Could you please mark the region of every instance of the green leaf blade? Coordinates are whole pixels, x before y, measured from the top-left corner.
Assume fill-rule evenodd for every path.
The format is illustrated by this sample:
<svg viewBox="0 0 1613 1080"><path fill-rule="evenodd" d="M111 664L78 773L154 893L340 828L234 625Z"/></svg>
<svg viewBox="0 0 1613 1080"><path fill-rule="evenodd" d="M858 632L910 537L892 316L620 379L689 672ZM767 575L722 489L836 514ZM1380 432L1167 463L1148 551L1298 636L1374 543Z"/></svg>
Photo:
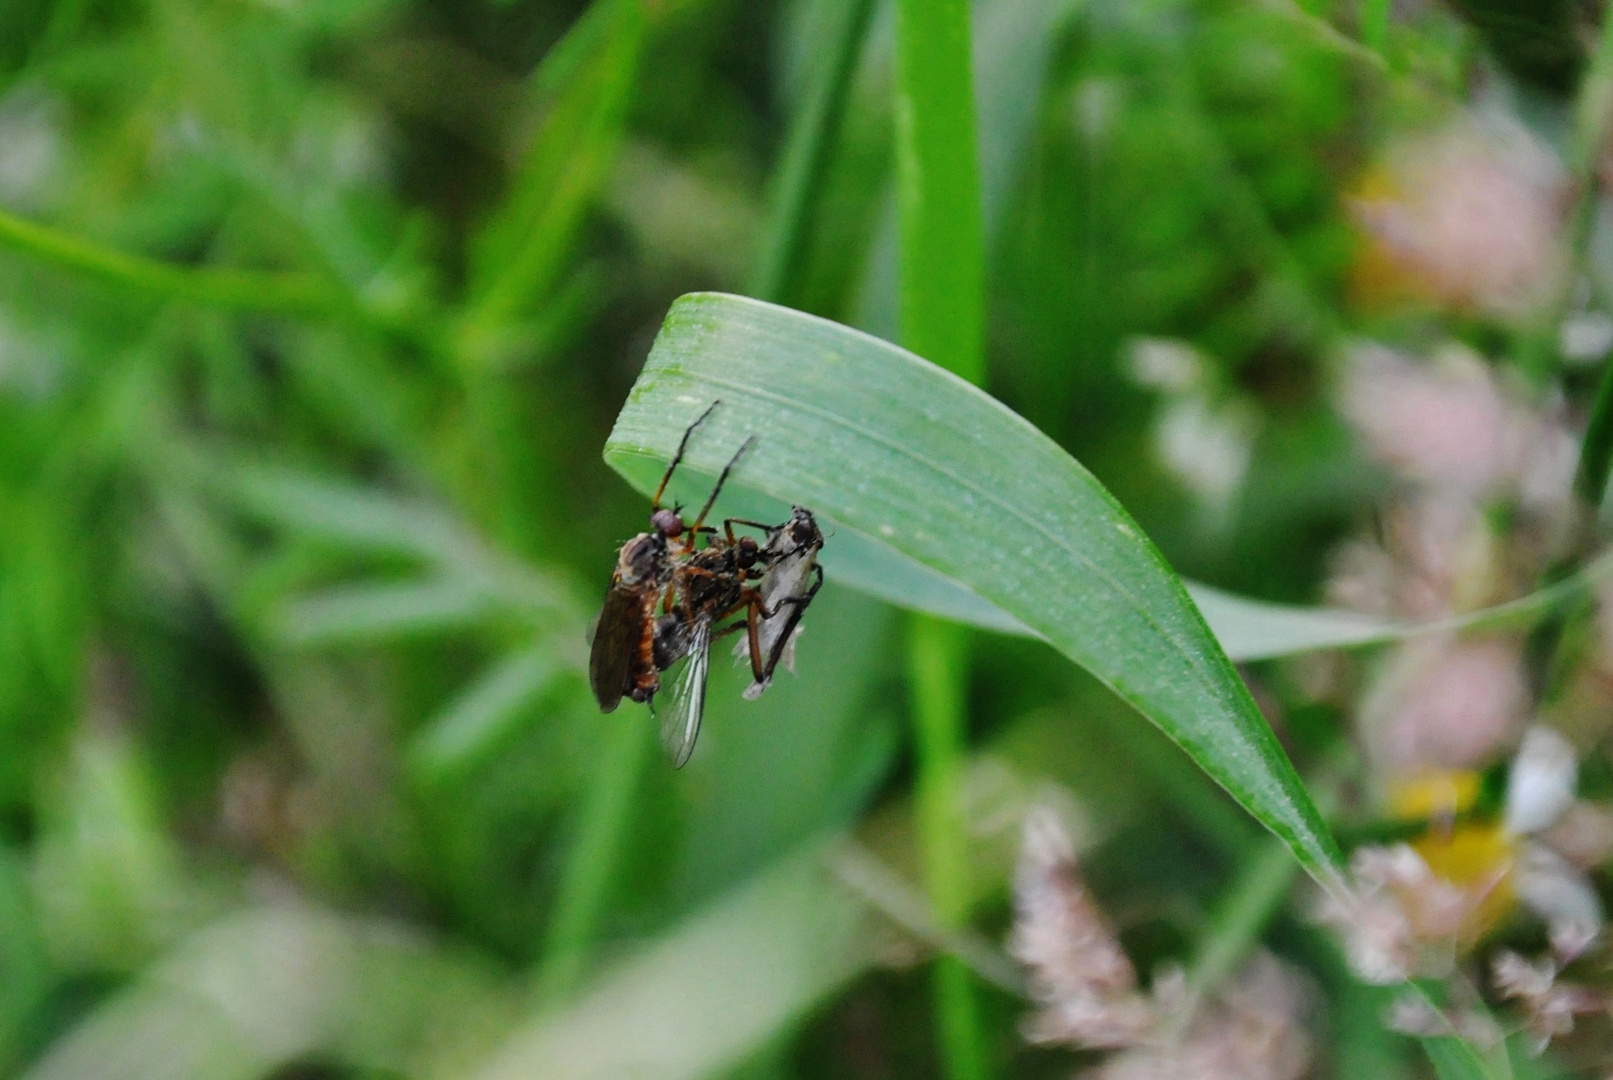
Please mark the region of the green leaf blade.
<svg viewBox="0 0 1613 1080"><path fill-rule="evenodd" d="M891 548L1007 613L1088 670L1160 727L1255 816L1284 839L1308 872L1328 884L1336 880L1337 850L1305 790L1181 583L1129 515L1092 475L1026 421L966 382L893 345L831 322L756 301L718 294L693 294L675 303L607 445L606 459L640 488L650 488L686 424L715 398L724 402L692 442L687 460L692 471L713 475L746 434L761 436L736 473L735 486L809 507L858 540Z"/></svg>

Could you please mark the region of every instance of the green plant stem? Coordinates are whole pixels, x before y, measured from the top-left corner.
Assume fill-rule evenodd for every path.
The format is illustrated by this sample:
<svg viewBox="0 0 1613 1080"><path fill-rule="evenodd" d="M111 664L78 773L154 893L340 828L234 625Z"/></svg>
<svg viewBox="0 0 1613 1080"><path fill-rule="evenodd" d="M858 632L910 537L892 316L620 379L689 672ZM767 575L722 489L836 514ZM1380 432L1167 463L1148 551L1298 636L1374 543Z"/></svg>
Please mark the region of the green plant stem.
<svg viewBox="0 0 1613 1080"><path fill-rule="evenodd" d="M788 304L799 288L798 280L821 189L833 155L835 141L874 5L872 0L835 0L834 23L828 36L828 47L804 104L791 125L776 177L771 211L748 293L754 297Z"/></svg>
<svg viewBox="0 0 1613 1080"><path fill-rule="evenodd" d="M1330 22L1309 11L1294 0L1255 0L1259 7L1285 19L1305 31L1314 42L1373 71L1377 75L1388 74L1388 65L1381 53L1354 40L1342 33ZM1364 0L1369 5L1385 0Z"/></svg>
<svg viewBox="0 0 1613 1080"><path fill-rule="evenodd" d="M1579 191L1570 226L1576 279L1582 275L1589 251L1590 236L1598 202L1596 165L1606 144L1610 119L1613 119L1613 18L1605 18L1591 66L1584 77L1577 100L1571 162ZM1610 463L1613 459L1613 356L1606 360L1584 439L1574 481L1574 491L1592 517L1600 506L1607 485Z"/></svg>
<svg viewBox="0 0 1613 1080"><path fill-rule="evenodd" d="M957 672L966 662L961 626L923 614L912 618L909 656L917 748L922 765L917 790L925 885L936 917L945 928L957 927L968 917L970 893L964 832L959 802L964 746L960 720L964 707Z"/></svg>
<svg viewBox="0 0 1613 1080"><path fill-rule="evenodd" d="M1189 1024L1199 1003L1235 972L1289 893L1300 868L1284 844L1274 838L1266 838L1240 871L1231 888L1217 905L1188 975L1187 987L1188 1003L1175 1019L1183 1030Z"/></svg>
<svg viewBox="0 0 1613 1080"><path fill-rule="evenodd" d="M978 385L984 377L984 229L972 74L970 9L967 0L897 0L895 133L901 253L901 334L908 349ZM920 836L931 903L944 928L959 928L968 918L967 853L957 804L966 719L964 708L967 682L962 629L927 616L914 616L910 656L917 743ZM945 1076L953 1080L980 1080L987 1075L980 1023L968 972L953 958L941 957L933 968L935 1016Z"/></svg>
<svg viewBox="0 0 1613 1080"><path fill-rule="evenodd" d="M30 895L26 864L9 845L0 846L0 1065L9 1071L25 1060L31 1025L36 1022L38 1009L47 1001L55 979L43 943L40 938Z"/></svg>
<svg viewBox="0 0 1613 1080"><path fill-rule="evenodd" d="M1569 162L1579 189L1570 220L1571 271L1563 295L1550 311L1545 330L1535 335L1535 347L1525 349L1523 367L1541 383L1553 368L1558 355L1551 333L1567 313L1572 285L1586 276L1591 234L1599 201L1596 166L1607 143L1609 122L1613 117L1613 18L1604 18L1591 65L1583 78L1577 100ZM1573 483L1576 515L1567 549L1546 569L1542 583L1549 588L1576 574L1594 546L1595 520L1605 494L1613 452L1613 355L1604 360L1604 368L1581 447ZM1537 701L1553 694L1558 653L1572 611L1563 611L1535 626L1526 644L1528 669Z"/></svg>
<svg viewBox="0 0 1613 1080"><path fill-rule="evenodd" d="M968 924L970 899L965 828L960 803L964 742L965 644L962 627L929 615L912 617L909 656L918 764L916 804L925 886L936 921L943 930L955 930ZM956 1080L976 1080L986 1075L979 1020L968 968L956 958L945 954L936 959L932 972L936 1024L946 1074Z"/></svg>
<svg viewBox="0 0 1613 1080"><path fill-rule="evenodd" d="M513 179L509 195L473 245L469 299L456 346L464 362L473 368L485 364L506 349L509 331L530 316L532 306L546 301L559 279L574 238L606 178L622 136L644 41L646 20L641 0L598 0L548 56L532 79L541 96L558 95Z"/></svg>
<svg viewBox="0 0 1613 1080"><path fill-rule="evenodd" d="M964 0L897 0L897 91L895 111L901 255L901 334L906 348L978 385L984 378L984 234L970 54L969 6Z"/></svg>
<svg viewBox="0 0 1613 1080"><path fill-rule="evenodd" d="M595 938L632 809L634 793L653 742L650 725L635 714L612 718L610 739L599 760L597 773L586 787L575 836L568 855L546 933L538 983L543 999L552 1003L568 998L584 972Z"/></svg>
<svg viewBox="0 0 1613 1080"><path fill-rule="evenodd" d="M1587 279L1586 271L1600 194L1596 168L1607 144L1610 120L1613 116L1613 19L1604 18L1590 65L1582 78L1575 104L1574 122L1567 157L1576 195L1566 225L1570 263L1564 286L1555 303L1546 305L1540 321L1522 346L1520 366L1537 384L1543 384L1554 370L1559 357L1556 331L1571 308L1573 292L1579 282Z"/></svg>
<svg viewBox="0 0 1613 1080"><path fill-rule="evenodd" d="M120 286L218 308L302 316L350 316L358 311L338 285L308 274L276 273L180 266L106 247L68 232L38 224L0 210L0 245L52 264L89 275Z"/></svg>
<svg viewBox="0 0 1613 1080"><path fill-rule="evenodd" d="M1608 136L1609 123L1613 118L1613 20L1604 19L1590 66L1582 80L1575 108L1574 140L1571 149L1571 166L1582 187L1582 194L1593 194L1596 167Z"/></svg>

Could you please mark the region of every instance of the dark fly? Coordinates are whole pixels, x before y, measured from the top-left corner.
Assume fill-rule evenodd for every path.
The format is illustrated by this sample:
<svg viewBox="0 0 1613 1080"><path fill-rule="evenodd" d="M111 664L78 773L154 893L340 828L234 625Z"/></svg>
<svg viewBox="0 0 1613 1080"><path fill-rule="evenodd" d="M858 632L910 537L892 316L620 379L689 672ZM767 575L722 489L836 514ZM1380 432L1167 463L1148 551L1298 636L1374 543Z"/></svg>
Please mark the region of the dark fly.
<svg viewBox="0 0 1613 1080"><path fill-rule="evenodd" d="M719 402L713 402L686 430L654 496L650 518L651 531L636 535L622 546L592 642L589 667L590 685L602 712L612 712L624 696L636 702L648 702L659 687L659 672L665 665L656 665L656 611L672 583L676 559L694 549L696 531L686 526L678 509L661 507L661 498L686 449L691 436Z"/></svg>
<svg viewBox="0 0 1613 1080"><path fill-rule="evenodd" d="M722 536L713 536L707 546L678 559L673 576L673 598L668 611L656 622L656 660L664 668L681 665L669 673L669 686L664 703L657 709L662 743L675 767L682 767L692 752L703 716L710 647L713 638L740 629L755 619L749 614L759 606L759 592L750 583L760 575L761 546L751 537L734 538L727 523ZM744 609L748 620L719 630L716 623Z"/></svg>
<svg viewBox="0 0 1613 1080"><path fill-rule="evenodd" d="M787 664L802 613L822 583L822 571L815 558L824 541L809 511L796 507L787 522L775 527L734 518L724 521L721 531L704 524L734 466L755 440L747 439L728 463L695 520L686 525L679 508L665 509L659 503L694 431L717 405L715 401L686 431L656 493L650 530L623 544L593 642L590 664L590 684L603 712L613 711L623 697L649 704L658 717L662 744L676 768L691 756L703 715L711 643L718 637L745 630L743 647L751 659L754 682L744 696L753 698L765 689L778 663ZM764 531L764 541L734 534L735 524ZM742 620L720 627L721 620L743 614Z"/></svg>
<svg viewBox="0 0 1613 1080"><path fill-rule="evenodd" d="M787 522L774 527L732 518L724 522L722 534L713 536L709 545L680 560L673 577L678 602L658 623L657 644L668 661L680 661L682 666L672 674L666 704L659 714L662 744L677 767L688 759L698 735L704 705L710 645L719 636L744 631L738 652L750 658L754 681L743 696L752 700L766 689L779 662L787 666L804 611L821 586L823 575L816 558L824 539L810 511L796 506ZM767 533L765 543L732 534L735 524L756 527ZM743 611L744 619L719 628L719 621Z"/></svg>

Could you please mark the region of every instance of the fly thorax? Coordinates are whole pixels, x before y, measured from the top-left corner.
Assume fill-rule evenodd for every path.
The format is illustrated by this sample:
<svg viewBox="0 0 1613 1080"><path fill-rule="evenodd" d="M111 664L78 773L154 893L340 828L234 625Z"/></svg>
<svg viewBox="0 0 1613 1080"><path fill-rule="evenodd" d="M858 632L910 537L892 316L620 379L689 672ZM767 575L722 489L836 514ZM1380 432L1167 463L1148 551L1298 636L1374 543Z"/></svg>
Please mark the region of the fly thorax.
<svg viewBox="0 0 1613 1080"><path fill-rule="evenodd" d="M657 533L641 533L625 544L619 554L617 577L622 584L631 585L641 584L655 580L665 566L667 550L664 538Z"/></svg>

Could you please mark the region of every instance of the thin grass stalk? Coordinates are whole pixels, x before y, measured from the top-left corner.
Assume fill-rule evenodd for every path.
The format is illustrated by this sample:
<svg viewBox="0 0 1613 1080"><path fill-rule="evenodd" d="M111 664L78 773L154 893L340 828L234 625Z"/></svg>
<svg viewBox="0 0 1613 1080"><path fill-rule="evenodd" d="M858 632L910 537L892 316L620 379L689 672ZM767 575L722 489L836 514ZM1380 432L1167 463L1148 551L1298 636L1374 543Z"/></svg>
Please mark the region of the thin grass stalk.
<svg viewBox="0 0 1613 1080"><path fill-rule="evenodd" d="M1569 221L1571 256L1570 287L1586 275L1591 232L1601 195L1596 166L1606 146L1613 113L1613 15L1603 20L1592 62L1579 87L1569 163L1579 191ZM1576 504L1575 528L1567 549L1543 574L1543 586L1552 587L1580 572L1595 545L1595 521L1601 507L1613 461L1613 357L1606 360L1582 443L1572 486ZM1542 622L1531 633L1526 646L1529 671L1537 699L1545 700L1555 692L1558 651L1565 628L1575 612L1570 608ZM1534 348L1524 351L1523 368L1541 380L1554 364L1559 354L1549 332L1536 333ZM1548 331L1566 314L1569 300L1567 291L1551 313Z"/></svg>
<svg viewBox="0 0 1613 1080"><path fill-rule="evenodd" d="M1571 164L1580 190L1572 223L1576 278L1581 275L1588 255L1590 233L1600 192L1595 167L1607 142L1609 124L1613 117L1613 17L1604 17L1596 52L1577 99ZM1574 491L1592 516L1602 503L1613 458L1613 354L1606 361L1583 442L1574 481Z"/></svg>
<svg viewBox="0 0 1613 1080"><path fill-rule="evenodd" d="M1608 484L1610 468L1613 464L1613 356L1605 362L1584 437L1573 483L1574 493L1592 515L1600 508Z"/></svg>
<svg viewBox="0 0 1613 1080"><path fill-rule="evenodd" d="M969 9L966 0L897 0L897 45L896 150L901 252L901 333L907 348L978 384L984 377L984 230L972 79ZM944 929L955 929L967 922L968 894L966 843L957 804L966 726L966 665L961 628L916 615L911 628L910 659L918 765L919 827L929 899ZM934 1012L944 1072L951 1080L979 1080L987 1074L978 1009L968 971L952 957L941 957L933 969Z"/></svg>
<svg viewBox="0 0 1613 1080"><path fill-rule="evenodd" d="M71 233L0 211L0 245L56 266L83 273L118 286L214 308L305 316L344 318L362 314L338 285L313 275L181 266L111 248Z"/></svg>
<svg viewBox="0 0 1613 1080"><path fill-rule="evenodd" d="M873 0L837 0L827 49L807 97L791 125L775 179L771 210L749 290L753 297L788 304L800 286L798 280L824 180L833 157L834 146L874 5Z"/></svg>
<svg viewBox="0 0 1613 1080"><path fill-rule="evenodd" d="M960 802L965 744L966 643L962 626L926 615L915 615L911 622L909 657L918 763L916 806L926 891L937 923L946 932L967 926L970 906L967 841ZM954 1080L978 1080L988 1075L971 971L958 957L949 954L936 957L932 973L936 1029L946 1075Z"/></svg>
<svg viewBox="0 0 1613 1080"><path fill-rule="evenodd" d="M533 75L535 88L559 93L513 180L510 194L473 244L471 284L457 344L463 362L474 368L498 355L510 330L530 318L535 307L548 299L560 278L575 237L606 178L622 136L639 70L646 23L642 0L597 0ZM563 76L550 73L550 60Z"/></svg>
<svg viewBox="0 0 1613 1080"><path fill-rule="evenodd" d="M1241 859L1233 883L1214 907L1187 972L1186 1003L1172 1023L1177 1037L1186 1033L1198 1009L1240 966L1288 899L1300 869L1286 845L1275 837L1266 837ZM1335 749L1311 785L1320 810L1330 817L1335 812L1344 780L1355 771L1357 760L1347 740Z"/></svg>
<svg viewBox="0 0 1613 1080"><path fill-rule="evenodd" d="M1613 117L1613 18L1604 18L1588 68L1580 82L1566 157L1575 197L1565 220L1570 264L1555 303L1546 306L1520 348L1519 366L1537 385L1546 383L1561 359L1557 329L1572 309L1575 289L1581 281L1588 281L1595 291L1595 279L1588 274L1591 240L1602 194L1596 167L1607 145L1610 121ZM1581 475L1585 473L1582 456Z"/></svg>

